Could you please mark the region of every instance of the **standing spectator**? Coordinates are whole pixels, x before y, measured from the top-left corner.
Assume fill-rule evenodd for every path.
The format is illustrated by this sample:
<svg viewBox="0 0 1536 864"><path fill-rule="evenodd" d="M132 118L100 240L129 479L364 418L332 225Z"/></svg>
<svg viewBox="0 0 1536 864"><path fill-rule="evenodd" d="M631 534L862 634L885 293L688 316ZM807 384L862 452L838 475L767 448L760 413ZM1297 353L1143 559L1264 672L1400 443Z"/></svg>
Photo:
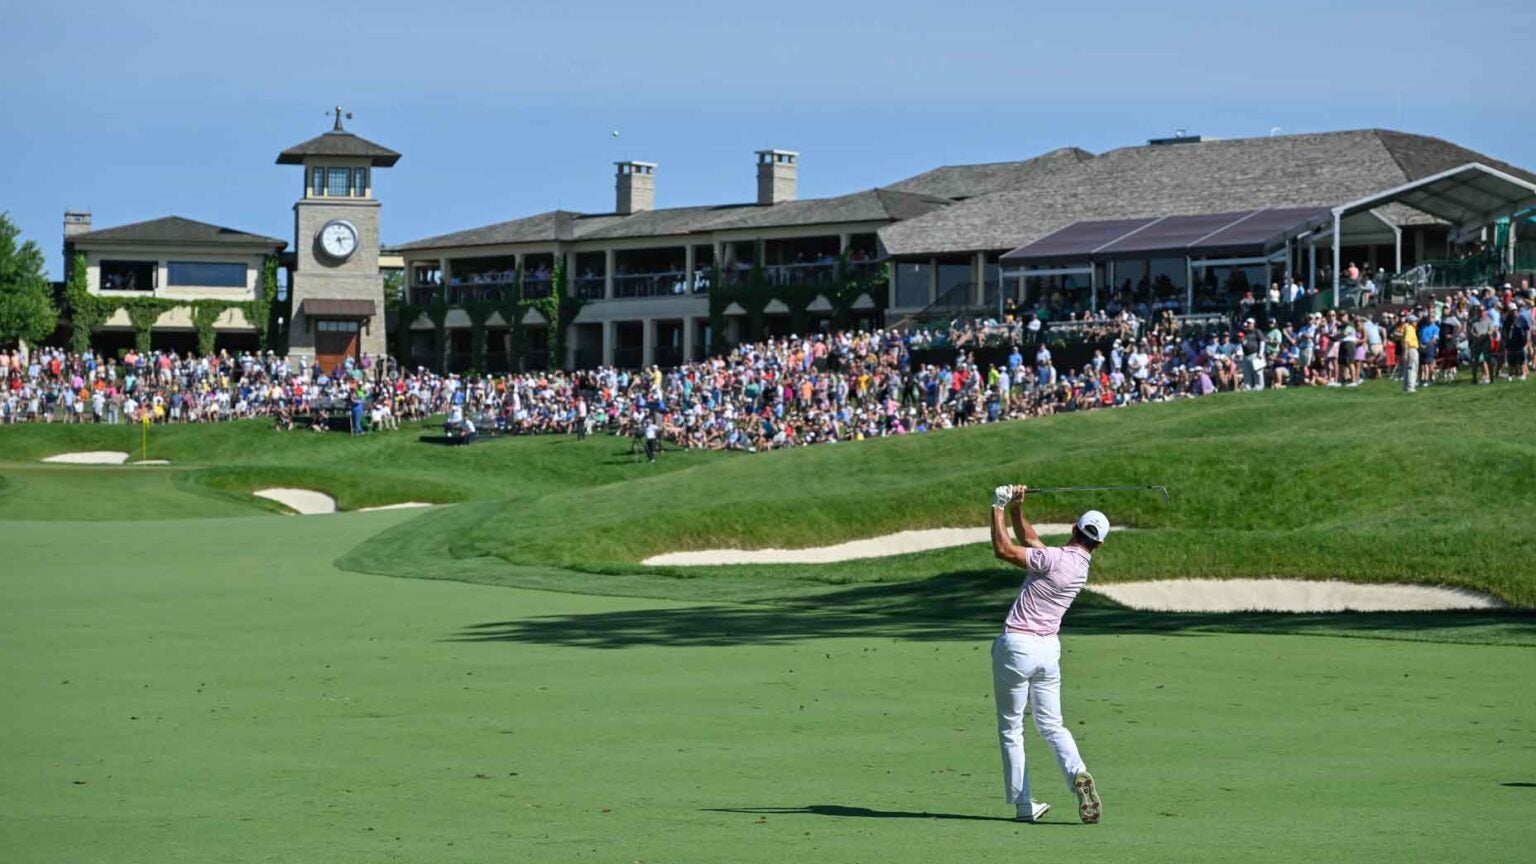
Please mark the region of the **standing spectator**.
<svg viewBox="0 0 1536 864"><path fill-rule="evenodd" d="M1469 317L1476 317L1468 330L1475 384L1492 384L1493 335L1497 330L1491 307L1485 308L1474 306L1469 312Z"/></svg>
<svg viewBox="0 0 1536 864"><path fill-rule="evenodd" d="M1405 392L1412 393L1416 391L1419 378L1420 348L1416 317L1411 313L1406 315L1396 329L1394 336L1397 346L1397 354L1404 385Z"/></svg>
<svg viewBox="0 0 1536 864"><path fill-rule="evenodd" d="M648 463L655 463L659 447L658 436L659 430L653 413L647 412L643 428L644 447Z"/></svg>

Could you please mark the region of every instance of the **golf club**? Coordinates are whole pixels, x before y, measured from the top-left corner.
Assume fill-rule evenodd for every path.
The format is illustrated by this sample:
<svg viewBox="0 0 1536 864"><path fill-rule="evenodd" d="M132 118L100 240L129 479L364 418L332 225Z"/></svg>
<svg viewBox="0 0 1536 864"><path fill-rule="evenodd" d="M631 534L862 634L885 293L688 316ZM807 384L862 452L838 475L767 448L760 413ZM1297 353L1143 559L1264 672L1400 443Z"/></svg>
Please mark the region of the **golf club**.
<svg viewBox="0 0 1536 864"><path fill-rule="evenodd" d="M1166 487L1158 485L1146 484L1142 485L1090 485L1043 487L1029 487L1025 495L1036 494L1101 491L1154 490L1160 493L1165 503L1169 503L1169 494Z"/></svg>

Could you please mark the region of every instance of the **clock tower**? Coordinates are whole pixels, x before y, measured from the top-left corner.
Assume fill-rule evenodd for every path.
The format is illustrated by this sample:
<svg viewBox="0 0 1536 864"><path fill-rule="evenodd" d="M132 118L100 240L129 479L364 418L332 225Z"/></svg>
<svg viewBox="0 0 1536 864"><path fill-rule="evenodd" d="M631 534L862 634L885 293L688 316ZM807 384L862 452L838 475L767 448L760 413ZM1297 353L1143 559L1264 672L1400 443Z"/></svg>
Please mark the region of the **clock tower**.
<svg viewBox="0 0 1536 864"><path fill-rule="evenodd" d="M327 373L343 363L347 357L380 356L386 353L383 283L379 267L379 203L373 196L372 169L392 167L402 155L344 130L343 119L352 117L337 107L333 130L280 152L276 164L303 166L303 194L295 205L295 263L290 275L291 314L288 329L289 355L315 359Z"/></svg>

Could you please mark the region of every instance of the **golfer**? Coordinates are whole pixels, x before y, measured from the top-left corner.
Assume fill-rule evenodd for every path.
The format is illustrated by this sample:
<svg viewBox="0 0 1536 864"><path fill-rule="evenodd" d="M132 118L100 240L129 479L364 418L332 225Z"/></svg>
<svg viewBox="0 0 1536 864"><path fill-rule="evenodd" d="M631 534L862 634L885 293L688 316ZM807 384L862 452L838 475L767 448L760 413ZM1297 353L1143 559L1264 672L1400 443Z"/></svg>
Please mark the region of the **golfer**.
<svg viewBox="0 0 1536 864"><path fill-rule="evenodd" d="M1064 547L1046 547L1021 511L1027 486L998 486L993 492L991 533L995 556L1026 570L1028 574L1007 616L1004 630L992 646L994 689L1007 802L1016 804L1018 821L1037 822L1050 808L1049 804L1034 802L1030 793L1023 742L1023 713L1032 701L1036 729L1053 750L1067 783L1076 797L1082 823L1098 823L1102 804L1071 733L1063 724L1060 703L1060 644L1057 636L1063 616L1086 583L1093 550L1100 546L1110 530L1107 518L1096 509L1085 512L1073 527L1071 539ZM1011 542L1005 522L1005 510L1022 545Z"/></svg>

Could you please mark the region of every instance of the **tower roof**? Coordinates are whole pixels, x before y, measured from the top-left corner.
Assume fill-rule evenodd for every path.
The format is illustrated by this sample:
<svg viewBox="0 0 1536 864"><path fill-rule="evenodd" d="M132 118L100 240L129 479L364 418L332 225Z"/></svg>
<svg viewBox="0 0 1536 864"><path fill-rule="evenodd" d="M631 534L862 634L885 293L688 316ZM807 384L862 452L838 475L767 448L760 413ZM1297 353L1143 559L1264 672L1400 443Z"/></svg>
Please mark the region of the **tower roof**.
<svg viewBox="0 0 1536 864"><path fill-rule="evenodd" d="M303 164L304 160L311 157L339 157L368 158L374 167L391 167L399 160L401 154L342 129L338 121L335 129L284 150L277 157L276 164Z"/></svg>

